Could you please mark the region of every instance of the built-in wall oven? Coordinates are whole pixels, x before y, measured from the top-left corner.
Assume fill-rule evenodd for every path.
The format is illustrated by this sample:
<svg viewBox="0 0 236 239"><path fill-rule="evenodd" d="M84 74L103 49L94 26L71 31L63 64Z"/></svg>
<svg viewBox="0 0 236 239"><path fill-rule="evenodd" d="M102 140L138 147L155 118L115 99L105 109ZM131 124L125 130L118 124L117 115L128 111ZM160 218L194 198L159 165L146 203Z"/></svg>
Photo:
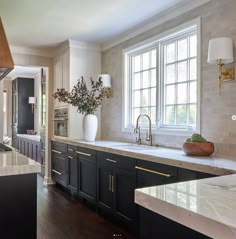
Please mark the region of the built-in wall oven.
<svg viewBox="0 0 236 239"><path fill-rule="evenodd" d="M55 109L54 112L54 136L68 137L68 108L63 108L59 109Z"/></svg>

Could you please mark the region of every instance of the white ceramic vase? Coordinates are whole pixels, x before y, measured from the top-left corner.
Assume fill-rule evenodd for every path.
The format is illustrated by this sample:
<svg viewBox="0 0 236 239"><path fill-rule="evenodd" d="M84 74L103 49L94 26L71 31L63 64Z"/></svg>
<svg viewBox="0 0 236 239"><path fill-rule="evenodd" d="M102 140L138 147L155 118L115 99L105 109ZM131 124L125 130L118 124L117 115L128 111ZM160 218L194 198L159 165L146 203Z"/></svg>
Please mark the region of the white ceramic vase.
<svg viewBox="0 0 236 239"><path fill-rule="evenodd" d="M97 132L97 129L98 123L96 115L92 114L85 114L83 118L83 130L84 140L90 142L95 141L96 136Z"/></svg>

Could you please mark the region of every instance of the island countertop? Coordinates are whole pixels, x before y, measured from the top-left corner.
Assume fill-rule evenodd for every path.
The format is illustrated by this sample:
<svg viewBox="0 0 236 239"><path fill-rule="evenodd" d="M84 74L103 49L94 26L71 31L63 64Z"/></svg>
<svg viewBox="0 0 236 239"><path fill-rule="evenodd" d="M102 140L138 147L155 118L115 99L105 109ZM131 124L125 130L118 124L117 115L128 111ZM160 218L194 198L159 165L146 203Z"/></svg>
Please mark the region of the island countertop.
<svg viewBox="0 0 236 239"><path fill-rule="evenodd" d="M236 175L229 175L227 176L223 176L206 179L177 183L166 185L143 188L135 190L135 202L140 205L150 210L204 234L215 239L235 239L236 237Z"/></svg>
<svg viewBox="0 0 236 239"><path fill-rule="evenodd" d="M40 142L40 135L36 135L24 134L17 134L17 138L18 137L26 139L35 141Z"/></svg>
<svg viewBox="0 0 236 239"><path fill-rule="evenodd" d="M17 152L13 149L13 151L4 152L0 152L0 176L18 175L23 174L37 173L41 172L41 166L40 164L25 156Z"/></svg>
<svg viewBox="0 0 236 239"><path fill-rule="evenodd" d="M59 137L53 137L52 140L63 143L92 149L105 152L112 153L135 158L144 160L178 167L207 173L215 175L225 175L232 174L236 173L236 159L232 159L228 158L212 156L208 157L194 157L186 156L182 150L176 149L167 148L159 147L154 147L143 145L139 145L125 142L107 141L100 140L93 142L88 142L81 140L72 139Z"/></svg>

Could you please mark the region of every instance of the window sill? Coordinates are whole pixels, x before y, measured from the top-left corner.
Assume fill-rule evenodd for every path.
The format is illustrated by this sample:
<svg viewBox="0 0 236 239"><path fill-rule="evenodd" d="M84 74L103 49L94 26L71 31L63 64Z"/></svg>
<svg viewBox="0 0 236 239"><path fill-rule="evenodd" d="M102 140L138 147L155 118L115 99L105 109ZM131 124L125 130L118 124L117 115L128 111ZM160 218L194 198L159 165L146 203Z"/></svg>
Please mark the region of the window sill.
<svg viewBox="0 0 236 239"><path fill-rule="evenodd" d="M152 128L152 135L162 135L179 136L189 137L194 133L196 133L197 132L193 130L177 129L157 128ZM122 131L124 133L134 133L134 128L123 128ZM141 128L141 134L147 132L148 128Z"/></svg>

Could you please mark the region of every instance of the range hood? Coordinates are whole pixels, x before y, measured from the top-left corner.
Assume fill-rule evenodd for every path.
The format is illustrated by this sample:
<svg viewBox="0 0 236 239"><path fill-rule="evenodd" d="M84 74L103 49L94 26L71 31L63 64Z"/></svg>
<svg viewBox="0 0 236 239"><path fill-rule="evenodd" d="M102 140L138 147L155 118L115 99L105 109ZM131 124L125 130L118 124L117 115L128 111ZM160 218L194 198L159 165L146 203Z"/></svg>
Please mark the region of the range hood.
<svg viewBox="0 0 236 239"><path fill-rule="evenodd" d="M0 19L0 80L2 80L10 71L14 69L14 64L13 60L8 43L4 29L1 19L1 16Z"/></svg>

